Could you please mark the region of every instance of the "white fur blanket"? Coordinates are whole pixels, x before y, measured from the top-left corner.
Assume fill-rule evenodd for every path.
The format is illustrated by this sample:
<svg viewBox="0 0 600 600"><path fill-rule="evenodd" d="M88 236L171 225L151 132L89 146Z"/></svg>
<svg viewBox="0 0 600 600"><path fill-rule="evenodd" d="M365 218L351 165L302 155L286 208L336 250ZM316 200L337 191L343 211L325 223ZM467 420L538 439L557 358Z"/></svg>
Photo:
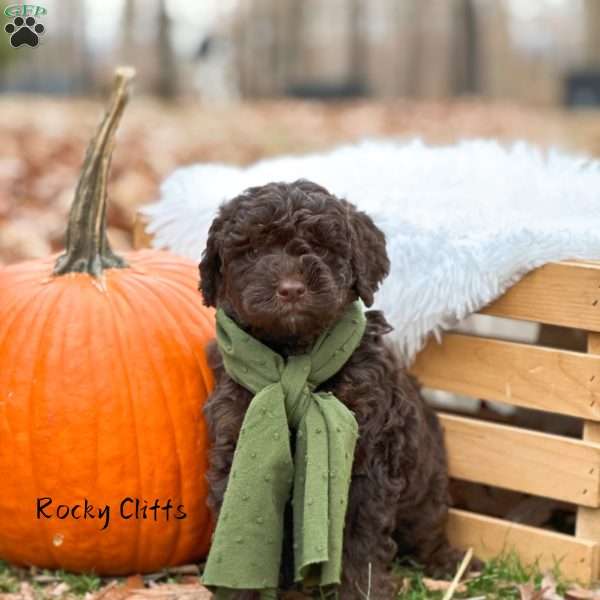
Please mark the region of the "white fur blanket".
<svg viewBox="0 0 600 600"><path fill-rule="evenodd" d="M427 335L455 326L457 321L495 299L527 272L551 260L600 258L600 162L552 151L546 153L522 142L506 148L494 141L471 140L447 147L430 147L417 140L412 142L370 141L338 148L328 153L265 160L247 168L210 163L178 169L163 183L160 200L144 210L150 218L149 231L155 234L154 245L199 260L205 243L207 230L219 204L253 185L304 178L313 180L368 212L386 235L392 270L377 297L376 306L383 309L395 330L396 340L409 361L421 347Z"/></svg>

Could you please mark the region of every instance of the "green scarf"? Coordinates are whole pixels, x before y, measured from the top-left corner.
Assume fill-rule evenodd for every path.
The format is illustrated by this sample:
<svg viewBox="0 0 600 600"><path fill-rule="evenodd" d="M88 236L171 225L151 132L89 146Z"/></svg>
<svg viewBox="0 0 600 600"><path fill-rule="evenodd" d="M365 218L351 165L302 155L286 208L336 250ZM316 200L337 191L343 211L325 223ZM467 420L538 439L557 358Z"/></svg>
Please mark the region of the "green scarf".
<svg viewBox="0 0 600 600"><path fill-rule="evenodd" d="M203 577L203 584L217 588L217 598L226 598L236 589L262 590L261 599L274 598L279 581L283 534L284 508L291 495L293 508L295 580L315 579L318 585L326 586L340 583L344 521L358 426L352 413L331 393L313 391L323 382L329 379L342 368L361 341L366 323L361 304L357 302L350 306L344 316L318 339L310 353L284 358L245 332L221 310L217 310L217 340L227 373L238 383L255 394L247 410L239 436L228 483ZM290 446L290 430L296 431L296 444L293 458Z"/></svg>

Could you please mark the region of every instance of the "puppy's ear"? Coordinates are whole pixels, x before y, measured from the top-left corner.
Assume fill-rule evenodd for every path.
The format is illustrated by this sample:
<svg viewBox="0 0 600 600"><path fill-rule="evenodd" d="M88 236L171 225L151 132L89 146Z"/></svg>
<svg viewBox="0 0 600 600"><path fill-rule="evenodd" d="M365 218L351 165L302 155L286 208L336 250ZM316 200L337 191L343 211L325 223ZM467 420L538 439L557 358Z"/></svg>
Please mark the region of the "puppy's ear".
<svg viewBox="0 0 600 600"><path fill-rule="evenodd" d="M222 278L221 269L221 256L222 234L224 219L221 214L212 223L208 233L207 243L199 265L200 279L199 288L202 294L205 306L216 306L217 297Z"/></svg>
<svg viewBox="0 0 600 600"><path fill-rule="evenodd" d="M369 216L359 211L349 203L345 202L350 226L352 250L352 266L355 280L354 287L358 295L367 307L372 306L374 299L374 295L380 284L389 272L390 264L386 249L386 243L384 234L373 222Z"/></svg>

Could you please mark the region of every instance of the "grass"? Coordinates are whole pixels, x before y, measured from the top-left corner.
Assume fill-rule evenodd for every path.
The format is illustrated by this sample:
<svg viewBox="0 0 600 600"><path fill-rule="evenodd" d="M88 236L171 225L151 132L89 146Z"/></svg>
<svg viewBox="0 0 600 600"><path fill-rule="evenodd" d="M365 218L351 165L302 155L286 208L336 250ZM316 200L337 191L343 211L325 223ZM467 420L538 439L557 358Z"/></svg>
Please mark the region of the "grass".
<svg viewBox="0 0 600 600"><path fill-rule="evenodd" d="M487 562L483 570L474 577L468 578L465 582L466 590L455 593L454 598L484 598L488 600L520 600L521 594L518 586L530 582L534 584L536 590L540 588L545 573L536 564L528 566L522 564L517 555L513 553L506 554ZM420 569L400 567L397 572L399 577L405 582L403 588L397 600L442 600L445 591L433 591L428 588L428 582ZM557 593L563 594L570 583L560 575L559 564L550 572L555 581Z"/></svg>
<svg viewBox="0 0 600 600"><path fill-rule="evenodd" d="M14 569L12 568L6 563L4 561L0 561L0 593L14 593L18 591L19 587L19 580L15 573Z"/></svg>
<svg viewBox="0 0 600 600"><path fill-rule="evenodd" d="M46 598L44 581L56 584L63 583L68 586L69 593L78 596L82 596L90 592L98 591L102 585L102 579L94 574L75 574L60 570L56 571L17 568L10 565L0 560L0 594L9 593L19 593L21 582L27 582L31 584L36 598Z"/></svg>
<svg viewBox="0 0 600 600"><path fill-rule="evenodd" d="M71 592L76 595L84 595L89 592L93 592L99 590L102 584L101 578L93 574L74 574L61 571L55 573L58 578L69 586Z"/></svg>
<svg viewBox="0 0 600 600"><path fill-rule="evenodd" d="M521 600L519 585L533 583L536 589L540 588L545 572L536 565L527 566L522 564L515 553L507 553L487 563L481 573L466 579L463 588L455 593L454 598L485 598L485 600ZM80 596L100 590L107 582L93 574L74 574L63 571L50 571L35 569L24 569L13 567L0 560L0 594L9 593L18 593L22 582L26 582L30 584L36 600L42 600L57 596L51 592L61 583L68 585L68 596ZM396 575L403 583L402 589L396 600L443 600L444 590L432 591L432 580L427 579L419 567L397 567ZM556 592L562 596L571 583L561 576L558 563L551 574L556 584ZM177 583L179 576L168 575L164 581L168 583Z"/></svg>

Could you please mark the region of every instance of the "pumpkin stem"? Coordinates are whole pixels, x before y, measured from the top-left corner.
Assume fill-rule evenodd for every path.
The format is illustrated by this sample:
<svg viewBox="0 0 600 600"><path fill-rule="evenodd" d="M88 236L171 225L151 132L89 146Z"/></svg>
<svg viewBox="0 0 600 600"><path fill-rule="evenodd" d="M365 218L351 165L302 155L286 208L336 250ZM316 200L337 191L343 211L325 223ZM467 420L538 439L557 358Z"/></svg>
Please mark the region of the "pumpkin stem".
<svg viewBox="0 0 600 600"><path fill-rule="evenodd" d="M76 272L86 273L97 278L108 268L124 268L128 266L124 260L112 251L106 233L107 181L116 130L127 102L129 85L135 74L135 69L127 67L116 68L113 90L108 109L98 129L87 150L82 170L70 211L66 235L66 252L58 258L54 270L55 276Z"/></svg>

